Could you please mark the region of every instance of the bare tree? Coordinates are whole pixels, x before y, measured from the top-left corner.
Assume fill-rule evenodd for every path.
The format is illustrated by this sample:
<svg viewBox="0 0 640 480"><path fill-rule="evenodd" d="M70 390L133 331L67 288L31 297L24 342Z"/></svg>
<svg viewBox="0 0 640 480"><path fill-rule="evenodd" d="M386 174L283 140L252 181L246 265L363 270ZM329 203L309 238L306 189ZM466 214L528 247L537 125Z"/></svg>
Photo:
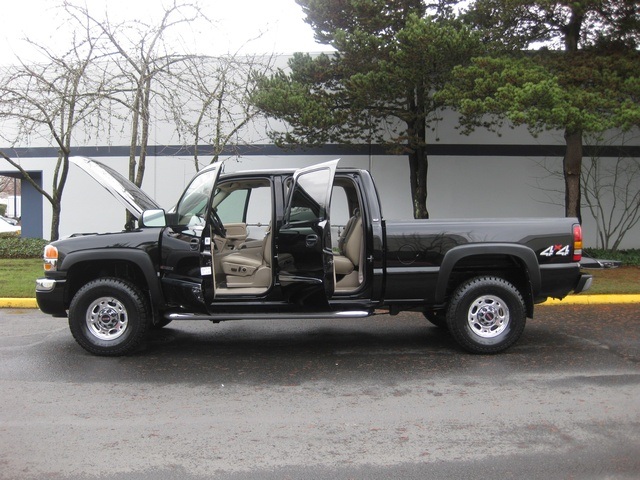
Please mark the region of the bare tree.
<svg viewBox="0 0 640 480"><path fill-rule="evenodd" d="M600 135L590 135L585 137L587 155L581 173L582 209L588 209L596 224L596 248L615 251L619 248L624 239L640 222L640 159L628 154L626 146L629 142L630 132L622 132L607 139ZM562 183L563 173L558 167L556 159L545 159L537 165L546 172L546 176L536 179L536 189L547 198L536 200L542 203L556 206L561 205L562 191L557 187ZM612 156L612 151L618 151L617 156Z"/></svg>
<svg viewBox="0 0 640 480"><path fill-rule="evenodd" d="M273 56L263 56L230 54L217 57L200 56L190 58L184 63L180 74L173 78L178 82L171 86L171 92L167 92L167 96L170 100L170 116L175 124L184 143L194 145L194 164L197 171L204 165L218 161L225 148L249 144L250 132L247 131L250 124L263 114L249 102L249 98L256 88L256 79L258 75L266 75L273 70ZM200 148L203 144L209 146L210 156L208 160L202 161Z"/></svg>
<svg viewBox="0 0 640 480"><path fill-rule="evenodd" d="M138 20L113 24L106 13L104 18L97 17L85 6L81 6L65 1L64 6L79 23L89 22L98 29L106 40L101 47L105 55L110 58L110 68L114 74L111 84L111 99L128 109L130 125L129 179L138 186L142 186L145 170L148 151L150 126L152 121L152 103L160 90L156 85L166 81L165 77L171 77L176 66L192 57L192 55L173 52L166 40L167 35L179 27L183 27L197 20L207 20L196 3L175 1L170 6L165 7L161 20L156 24ZM127 227L133 227L133 221L131 216L127 214Z"/></svg>
<svg viewBox="0 0 640 480"><path fill-rule="evenodd" d="M1 151L1 156L21 173L25 179L52 204L52 217L50 237L53 241L59 237L61 201L69 169L69 158L75 133L80 125L85 133L97 122L103 81L102 77L89 74L90 68L96 60L96 39L85 24L85 30L78 36L74 35L70 50L60 55L45 46L32 43L34 47L42 53L47 61L39 64L22 64L7 69L5 78L0 87L0 118L14 124L15 128L6 130L13 138L2 137L13 145L20 142L28 143L32 138L39 137L58 149L58 157L54 172L50 193L39 186L16 160Z"/></svg>
<svg viewBox="0 0 640 480"><path fill-rule="evenodd" d="M625 237L640 221L640 159L621 155L616 158L603 160L598 154L599 147L604 146L603 142L599 141L586 168L582 171L582 184L583 198L596 222L599 247L613 251L617 250Z"/></svg>
<svg viewBox="0 0 640 480"><path fill-rule="evenodd" d="M0 193L3 192L7 191L12 187L14 180L12 177L2 176L0 176Z"/></svg>

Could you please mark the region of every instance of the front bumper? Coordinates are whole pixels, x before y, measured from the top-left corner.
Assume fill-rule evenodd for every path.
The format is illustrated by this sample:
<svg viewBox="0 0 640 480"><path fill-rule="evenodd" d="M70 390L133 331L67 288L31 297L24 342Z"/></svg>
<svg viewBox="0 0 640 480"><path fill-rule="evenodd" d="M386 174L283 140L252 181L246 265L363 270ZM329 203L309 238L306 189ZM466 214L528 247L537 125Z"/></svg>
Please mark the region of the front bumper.
<svg viewBox="0 0 640 480"><path fill-rule="evenodd" d="M57 317L67 317L67 312L65 302L65 293L66 279L40 278L36 280L36 299L39 309L44 313Z"/></svg>

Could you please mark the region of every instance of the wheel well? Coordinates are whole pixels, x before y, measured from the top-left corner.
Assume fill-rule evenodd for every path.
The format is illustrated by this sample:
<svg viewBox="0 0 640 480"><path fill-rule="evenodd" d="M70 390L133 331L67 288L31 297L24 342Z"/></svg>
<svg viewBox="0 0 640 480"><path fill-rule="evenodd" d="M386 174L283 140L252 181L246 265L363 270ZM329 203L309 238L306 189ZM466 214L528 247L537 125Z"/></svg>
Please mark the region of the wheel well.
<svg viewBox="0 0 640 480"><path fill-rule="evenodd" d="M500 277L514 285L522 295L526 305L528 318L533 315L533 299L532 288L527 267L523 260L515 256L500 254L484 254L482 255L473 255L463 258L456 263L452 270L448 280L446 291L447 302L458 286L474 277L486 275Z"/></svg>
<svg viewBox="0 0 640 480"><path fill-rule="evenodd" d="M147 295L149 289L145 277L139 266L132 262L123 260L96 260L92 261L80 262L76 264L69 270L67 278L67 285L65 302L68 306L74 296L81 287L87 283L98 278L107 277L112 277L128 281L137 286Z"/></svg>

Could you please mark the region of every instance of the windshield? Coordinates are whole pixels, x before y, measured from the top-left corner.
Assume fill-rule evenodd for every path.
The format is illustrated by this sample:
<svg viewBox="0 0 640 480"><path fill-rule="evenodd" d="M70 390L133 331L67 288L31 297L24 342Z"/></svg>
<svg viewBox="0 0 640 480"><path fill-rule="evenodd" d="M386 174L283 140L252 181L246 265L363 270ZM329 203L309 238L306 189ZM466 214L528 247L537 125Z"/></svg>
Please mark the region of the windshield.
<svg viewBox="0 0 640 480"><path fill-rule="evenodd" d="M207 206L217 174L217 169L212 169L204 172L194 178L185 191L176 208L178 225L187 225L191 226L198 225L204 225Z"/></svg>

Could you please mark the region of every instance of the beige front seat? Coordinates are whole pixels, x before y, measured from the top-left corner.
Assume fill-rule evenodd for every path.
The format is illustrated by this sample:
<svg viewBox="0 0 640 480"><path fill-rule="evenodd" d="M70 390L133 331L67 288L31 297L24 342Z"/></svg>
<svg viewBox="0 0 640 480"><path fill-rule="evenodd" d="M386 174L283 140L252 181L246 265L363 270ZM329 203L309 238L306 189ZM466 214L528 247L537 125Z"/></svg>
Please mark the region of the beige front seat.
<svg viewBox="0 0 640 480"><path fill-rule="evenodd" d="M334 256L334 260L335 272L337 280L336 289L352 289L359 286L359 269L362 250L363 235L362 218L357 208L352 216L348 221L338 242L338 247L340 254Z"/></svg>
<svg viewBox="0 0 640 480"><path fill-rule="evenodd" d="M271 271L272 237L269 230L263 240L263 244L258 255L238 251L225 256L222 260L222 268L226 278L226 284L227 288L240 288L244 287L261 288L266 288L270 286L271 282Z"/></svg>

